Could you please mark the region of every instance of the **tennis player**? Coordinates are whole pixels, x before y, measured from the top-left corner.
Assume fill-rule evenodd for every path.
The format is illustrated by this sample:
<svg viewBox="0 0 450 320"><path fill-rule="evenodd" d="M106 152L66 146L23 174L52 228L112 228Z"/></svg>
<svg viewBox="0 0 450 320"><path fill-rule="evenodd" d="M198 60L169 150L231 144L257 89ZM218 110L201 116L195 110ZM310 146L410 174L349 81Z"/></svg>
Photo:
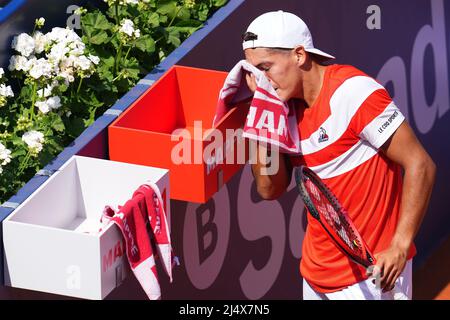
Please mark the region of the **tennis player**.
<svg viewBox="0 0 450 320"><path fill-rule="evenodd" d="M412 259L416 252L413 241L418 231L429 202L435 178L436 167L384 87L363 72L352 66L324 63L334 57L314 47L311 34L306 24L296 15L281 11L266 13L256 18L249 26L243 37L243 44L246 60L264 72L283 101L294 99L299 103L296 108L301 152L301 156L289 156L280 153L279 171L272 175L265 175L262 169L273 164L265 165L265 158L252 165L258 192L265 200L274 200L284 193L290 182L293 166L306 165L319 175L336 195L376 257L379 283L375 282L363 269L348 259L336 246L315 219L308 217L308 225L303 243L300 271L303 277L303 299L393 299L393 285L411 299L412 295ZM253 91L256 87L255 79L247 74L247 83ZM262 146L258 146L260 153L271 152Z"/></svg>

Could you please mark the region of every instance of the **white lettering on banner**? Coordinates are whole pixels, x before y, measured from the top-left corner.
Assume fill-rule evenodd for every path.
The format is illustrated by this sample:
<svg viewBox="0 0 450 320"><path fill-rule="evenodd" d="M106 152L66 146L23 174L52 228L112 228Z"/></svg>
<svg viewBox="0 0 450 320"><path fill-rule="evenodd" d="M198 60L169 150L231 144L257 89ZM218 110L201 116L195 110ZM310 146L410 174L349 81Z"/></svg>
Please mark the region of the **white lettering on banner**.
<svg viewBox="0 0 450 320"><path fill-rule="evenodd" d="M367 7L366 13L372 15L367 18L366 25L368 30L374 30L376 29L379 30L381 29L381 11L380 7L374 4L372 5Z"/></svg>
<svg viewBox="0 0 450 320"><path fill-rule="evenodd" d="M216 279L224 265L224 261L228 248L230 229L230 203L227 187L220 189L213 199L202 205L189 203L186 209L183 232L183 255L187 274L193 286L199 289L206 289L212 285Z"/></svg>
<svg viewBox="0 0 450 320"><path fill-rule="evenodd" d="M191 143L190 138L191 140L191 135L189 131L184 128L178 128L172 132L171 137L171 141L178 141L179 143L174 146L171 151L171 158L172 162L176 165L185 164L190 164L192 161L191 157L192 157Z"/></svg>
<svg viewBox="0 0 450 320"><path fill-rule="evenodd" d="M422 27L417 36L414 44L411 62L411 92L414 118L419 131L424 134L430 131L432 128L437 116L442 117L449 109L449 86L447 57L446 34L445 26L444 5L442 0L434 0L429 2L431 2L432 24L428 25ZM429 44L433 48L436 82L436 87L435 98L431 106L428 106L425 98L424 67L423 69L425 50Z"/></svg>
<svg viewBox="0 0 450 320"><path fill-rule="evenodd" d="M247 117L247 121L246 125L249 127L253 127L257 129L261 129L266 128L272 135L276 131L279 136L284 135L287 131L287 126L284 117L280 116L276 119L275 113L267 110L263 110L258 120L256 117L257 115L257 107L251 106L248 113ZM254 126L255 120L257 120L256 126ZM278 122L277 126L275 128L275 122Z"/></svg>
<svg viewBox="0 0 450 320"><path fill-rule="evenodd" d="M271 245L264 251L267 255L266 262L262 268L256 268L252 261L261 257L257 255L248 257L248 262L238 278L243 294L249 299L258 299L264 296L273 286L278 278L283 263L287 236L292 254L295 258L300 258L302 253L301 246L306 228L303 202L295 190L296 199L292 209L287 216L278 201L263 201L256 203L252 200L251 191L254 180L250 170L250 165L246 165L240 178L237 194L237 199L229 197L227 188L223 188L207 203L203 205L189 203L186 210L183 232L183 256L185 263L187 275L194 287L198 289L208 289L216 280L222 268L226 266L224 259L229 249L229 244L231 212L231 203L237 202L237 215L239 230L244 239L251 242L266 238L270 239ZM287 192L298 189L293 178ZM286 229L286 222L289 218L289 233ZM222 273L230 282L229 274ZM245 258L245 254L240 256Z"/></svg>
<svg viewBox="0 0 450 320"><path fill-rule="evenodd" d="M256 114L257 108L255 107L250 107L249 110L247 117L247 126L251 127L255 126L254 125Z"/></svg>
<svg viewBox="0 0 450 320"><path fill-rule="evenodd" d="M75 11L80 8L79 6L75 5L71 5L67 8L66 12L67 14L71 14L68 18L66 22L67 27L70 29L81 29L81 20L80 15L74 13L74 11Z"/></svg>
<svg viewBox="0 0 450 320"><path fill-rule="evenodd" d="M206 174L208 175L220 164L234 164L234 157L236 151L238 159L237 163L241 164L245 164L245 148L244 139L242 135L242 129L226 129L226 139L224 144L223 141L223 136L220 130L213 129L207 131L205 141L211 141L213 138L213 142L206 146L203 155L204 159L203 159L206 164ZM237 144L237 150L233 147Z"/></svg>
<svg viewBox="0 0 450 320"><path fill-rule="evenodd" d="M250 299L260 299L271 289L277 278L281 268L285 249L286 237L286 224L283 209L278 201L262 201L255 204L250 198L253 180L250 167L248 164L244 169L240 181L238 196L238 223L241 233L246 240L253 241L268 237L271 241L270 250L266 252L267 258L267 263L261 268L255 268L251 256L239 279L242 290L246 297Z"/></svg>
<svg viewBox="0 0 450 320"><path fill-rule="evenodd" d="M81 269L79 266L75 265L71 265L66 268L66 274L68 274L68 276L66 280L66 285L68 289L73 290L80 290L81 288Z"/></svg>
<svg viewBox="0 0 450 320"><path fill-rule="evenodd" d="M442 0L434 0L429 2L431 3L432 21L431 25L426 25L421 28L416 37L412 51L411 66L411 101L412 111L416 126L420 133L425 134L431 130L438 119L442 118L450 109L449 84L447 53L447 47L445 23L444 5ZM393 57L387 61L377 77L385 85L390 81L394 83L395 99L400 109L404 112L407 110L408 103L407 98L408 94L407 89L407 80L405 64L403 60L399 57ZM426 49L429 45L433 49L434 63L436 82L434 100L432 104L428 105L426 100L425 89L424 58ZM408 113L406 112L404 117L407 117Z"/></svg>
<svg viewBox="0 0 450 320"><path fill-rule="evenodd" d="M367 18L366 25L369 30L379 29L377 30L381 29L381 10L379 6L377 5L371 5L367 8L366 13L372 15Z"/></svg>

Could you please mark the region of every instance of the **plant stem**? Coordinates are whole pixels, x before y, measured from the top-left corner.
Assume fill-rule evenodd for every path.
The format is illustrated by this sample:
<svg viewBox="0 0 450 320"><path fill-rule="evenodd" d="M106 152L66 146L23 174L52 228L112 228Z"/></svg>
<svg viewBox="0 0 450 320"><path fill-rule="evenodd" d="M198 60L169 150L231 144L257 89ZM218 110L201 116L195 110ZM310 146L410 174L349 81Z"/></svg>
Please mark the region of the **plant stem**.
<svg viewBox="0 0 450 320"><path fill-rule="evenodd" d="M118 4L119 0L116 0L114 5L115 7L115 16L116 24L119 28L120 21L119 20L118 8Z"/></svg>
<svg viewBox="0 0 450 320"><path fill-rule="evenodd" d="M32 102L30 110L31 121L32 120L34 119L34 109L36 100L37 88L37 83L38 82L34 81L33 88L32 98Z"/></svg>
<svg viewBox="0 0 450 320"><path fill-rule="evenodd" d="M123 46L122 42L119 47L118 52L116 58L114 69L114 77L116 77L117 76L118 66L120 62L122 54Z"/></svg>
<svg viewBox="0 0 450 320"><path fill-rule="evenodd" d="M183 7L181 6L180 6L177 11L173 18L172 19L167 27L167 28L171 26L174 21Z"/></svg>
<svg viewBox="0 0 450 320"><path fill-rule="evenodd" d="M29 149L25 157L24 156L24 160L20 163L19 168L19 170L17 176L20 176L22 174L26 167L28 163L29 159L31 155L31 153Z"/></svg>
<svg viewBox="0 0 450 320"><path fill-rule="evenodd" d="M129 49L128 49L126 54L124 60L127 60L127 58L132 48L130 45Z"/></svg>
<svg viewBox="0 0 450 320"><path fill-rule="evenodd" d="M83 77L81 77L79 81L78 88L77 87L77 92L76 92L78 96L83 80Z"/></svg>

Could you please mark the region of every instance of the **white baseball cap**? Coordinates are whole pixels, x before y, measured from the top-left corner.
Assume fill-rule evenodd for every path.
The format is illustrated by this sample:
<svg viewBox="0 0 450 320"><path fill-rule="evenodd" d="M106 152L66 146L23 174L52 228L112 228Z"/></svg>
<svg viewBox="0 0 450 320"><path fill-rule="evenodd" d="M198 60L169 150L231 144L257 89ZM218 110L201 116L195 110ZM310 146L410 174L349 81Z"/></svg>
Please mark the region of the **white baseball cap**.
<svg viewBox="0 0 450 320"><path fill-rule="evenodd" d="M265 13L256 18L249 26L243 38L243 49L260 47L271 48L285 48L289 49L294 48L300 45L304 47L305 51L331 59L336 58L314 47L311 33L303 20L297 16L291 13L280 10Z"/></svg>

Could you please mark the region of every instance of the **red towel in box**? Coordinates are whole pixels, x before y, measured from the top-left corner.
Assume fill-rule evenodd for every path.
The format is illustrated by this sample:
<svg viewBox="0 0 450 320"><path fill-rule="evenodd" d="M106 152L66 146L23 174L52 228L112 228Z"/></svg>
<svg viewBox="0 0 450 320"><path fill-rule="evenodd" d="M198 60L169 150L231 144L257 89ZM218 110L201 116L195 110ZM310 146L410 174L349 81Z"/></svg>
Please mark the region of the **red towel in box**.
<svg viewBox="0 0 450 320"><path fill-rule="evenodd" d="M243 131L243 136L247 138L268 143L279 147L280 152L297 154L300 150L300 146L294 102L285 103L279 98L277 93L263 72L244 60L241 60L229 73L221 90L213 123L214 128L222 118L226 115L229 110L239 102L252 98L251 104L245 125ZM246 83L245 76L246 71L255 75L256 83L257 87L255 93L251 92Z"/></svg>
<svg viewBox="0 0 450 320"><path fill-rule="evenodd" d="M157 254L161 258L164 269L172 283L172 268L174 259L171 246L170 235L162 200L158 187L149 182L139 187L134 193L132 198L116 211L108 205L105 208L102 219L115 223L120 229L125 239L127 256L132 270L146 293L151 300L161 299L161 292L155 262L155 258L150 241L154 241L157 249ZM149 222L153 237L150 237L147 231L147 223Z"/></svg>

